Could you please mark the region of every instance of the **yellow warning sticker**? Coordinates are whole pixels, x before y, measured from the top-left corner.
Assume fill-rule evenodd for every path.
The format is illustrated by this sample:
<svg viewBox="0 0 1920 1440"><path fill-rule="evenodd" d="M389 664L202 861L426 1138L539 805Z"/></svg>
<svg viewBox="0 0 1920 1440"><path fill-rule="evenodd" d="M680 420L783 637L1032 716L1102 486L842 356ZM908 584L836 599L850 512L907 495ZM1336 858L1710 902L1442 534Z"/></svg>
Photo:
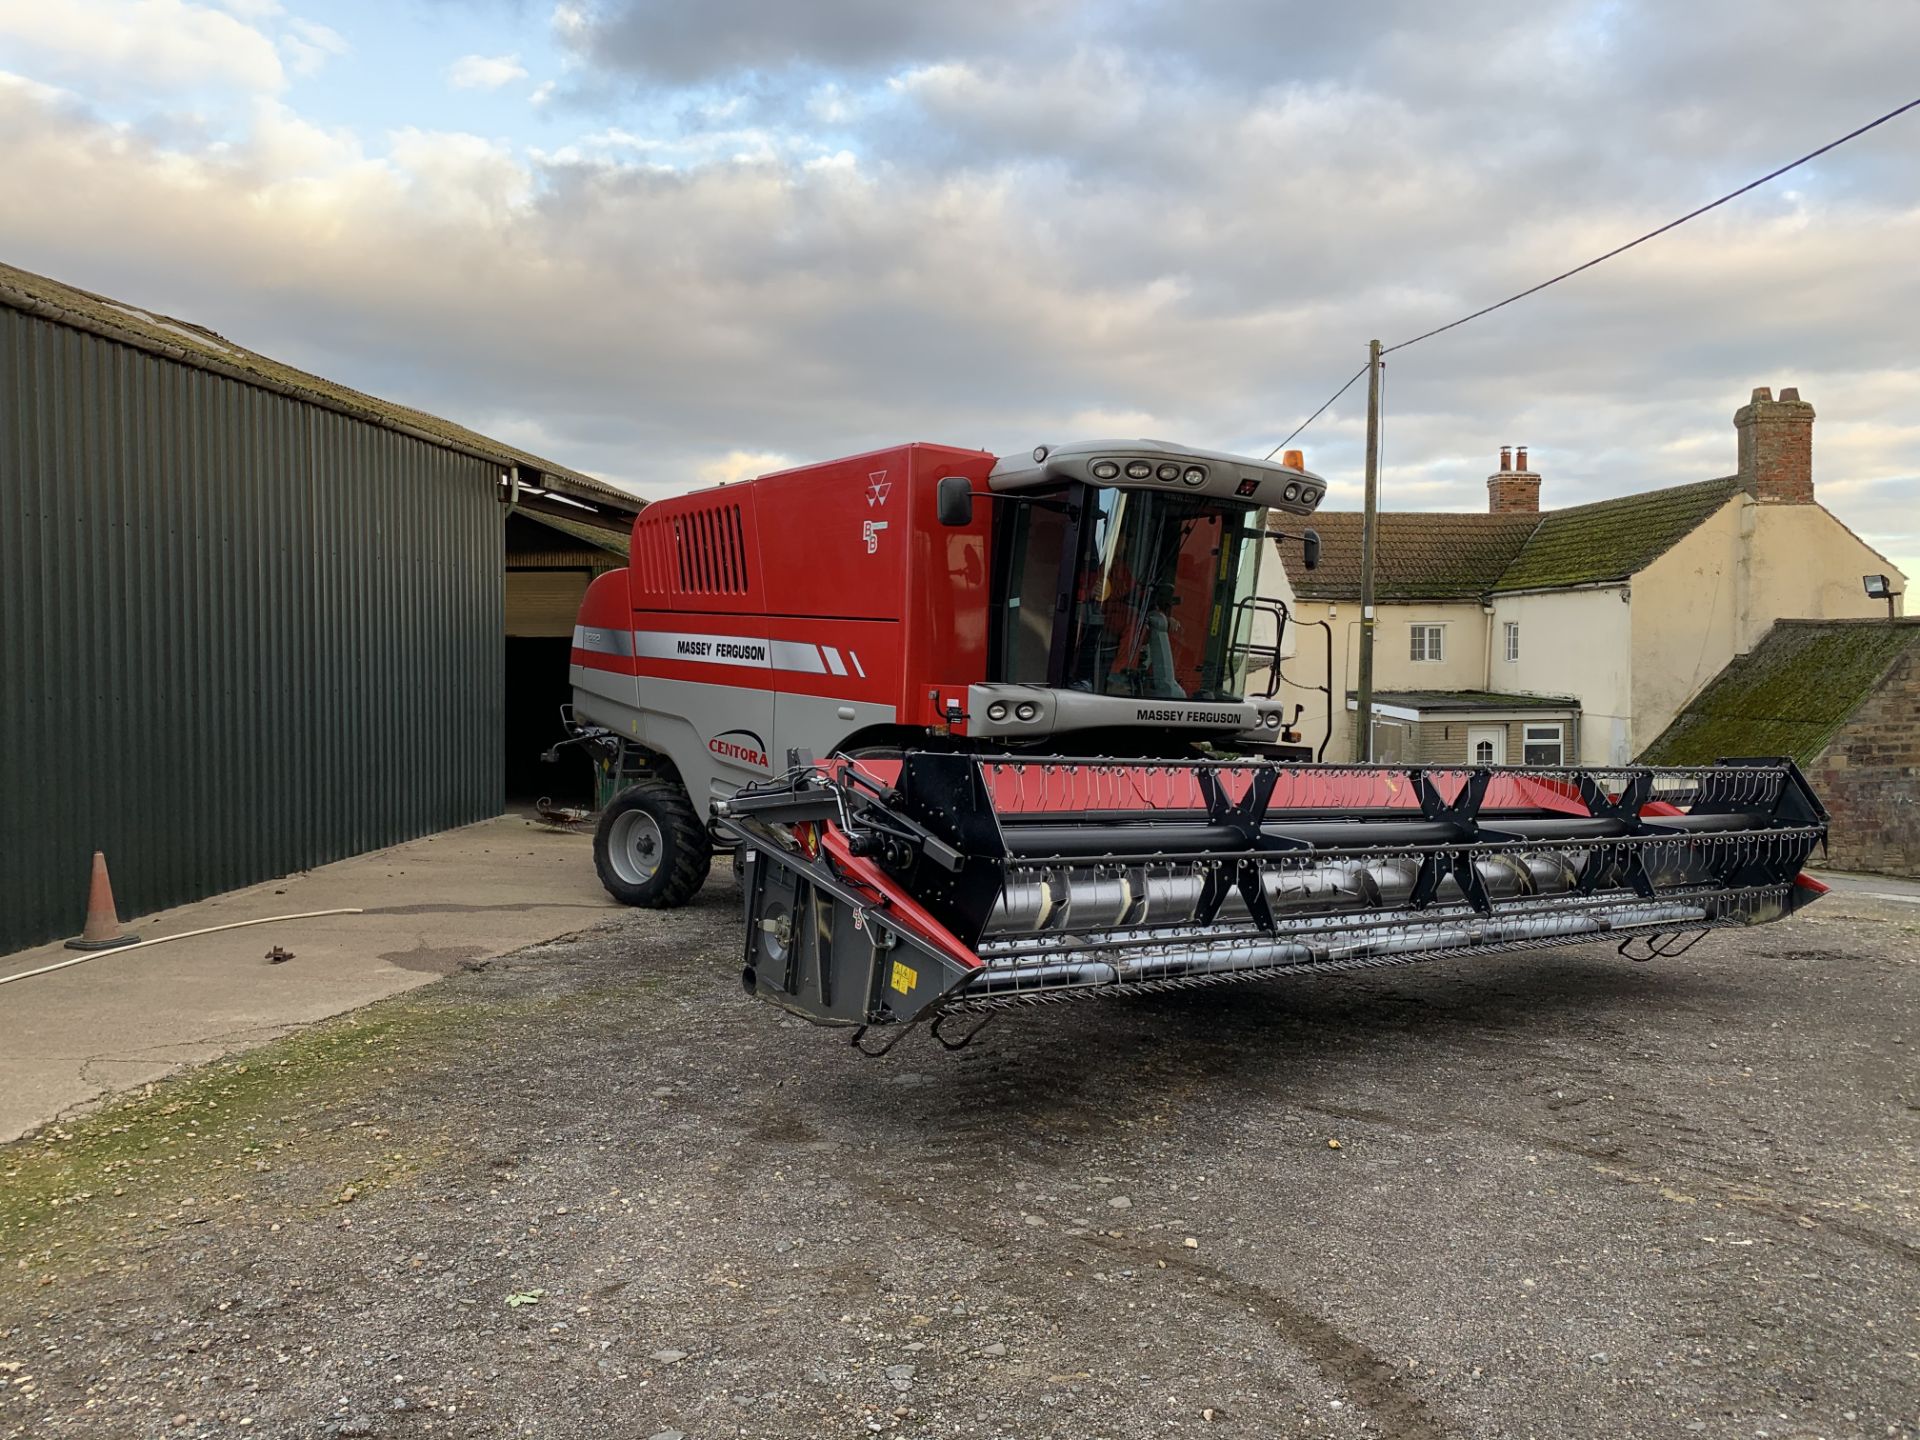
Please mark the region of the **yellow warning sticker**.
<svg viewBox="0 0 1920 1440"><path fill-rule="evenodd" d="M910 993L917 984L918 977L916 969L895 960L892 965L891 974L891 988L902 994Z"/></svg>

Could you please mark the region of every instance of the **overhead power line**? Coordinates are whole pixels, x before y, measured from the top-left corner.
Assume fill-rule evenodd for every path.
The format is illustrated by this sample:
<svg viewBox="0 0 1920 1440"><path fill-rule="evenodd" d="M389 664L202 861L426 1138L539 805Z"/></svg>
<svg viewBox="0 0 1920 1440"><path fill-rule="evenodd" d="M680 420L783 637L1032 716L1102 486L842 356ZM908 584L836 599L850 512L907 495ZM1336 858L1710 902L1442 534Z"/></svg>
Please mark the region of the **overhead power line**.
<svg viewBox="0 0 1920 1440"><path fill-rule="evenodd" d="M1919 96L1825 144L1673 220L1548 279L1452 321L1383 349L1382 354L1389 354L1464 325L1557 284L1670 231L1761 186L1920 106ZM1368 369L1364 366L1271 452L1270 458L1324 413Z"/></svg>
<svg viewBox="0 0 1920 1440"><path fill-rule="evenodd" d="M1360 378L1367 373L1368 366L1363 365L1326 401L1304 420L1268 453L1266 459L1270 460L1283 449L1286 445L1329 408Z"/></svg>

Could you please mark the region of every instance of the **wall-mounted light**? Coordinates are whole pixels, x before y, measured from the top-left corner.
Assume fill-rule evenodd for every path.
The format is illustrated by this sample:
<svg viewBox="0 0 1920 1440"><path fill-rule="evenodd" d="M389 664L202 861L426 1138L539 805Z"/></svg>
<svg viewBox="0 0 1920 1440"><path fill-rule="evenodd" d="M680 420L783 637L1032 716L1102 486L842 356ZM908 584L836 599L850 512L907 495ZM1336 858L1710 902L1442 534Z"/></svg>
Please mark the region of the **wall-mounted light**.
<svg viewBox="0 0 1920 1440"><path fill-rule="evenodd" d="M1890 577L1884 574L1869 574L1862 577L1863 588L1868 598L1884 600L1887 604L1889 618L1895 618L1895 602L1902 592L1894 589Z"/></svg>

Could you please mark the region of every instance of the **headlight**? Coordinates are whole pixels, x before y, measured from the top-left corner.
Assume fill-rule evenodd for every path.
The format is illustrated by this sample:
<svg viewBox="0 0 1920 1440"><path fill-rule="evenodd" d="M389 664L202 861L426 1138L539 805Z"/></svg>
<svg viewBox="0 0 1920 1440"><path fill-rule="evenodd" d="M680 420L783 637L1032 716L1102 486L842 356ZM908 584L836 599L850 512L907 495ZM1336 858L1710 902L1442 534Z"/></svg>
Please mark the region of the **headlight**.
<svg viewBox="0 0 1920 1440"><path fill-rule="evenodd" d="M1206 477L1206 472L1204 468L1197 466L1190 466L1185 471L1183 477L1184 483L1190 486L1196 486L1202 483Z"/></svg>
<svg viewBox="0 0 1920 1440"><path fill-rule="evenodd" d="M989 720L996 722L1002 722L1007 719L1009 711L1007 703L1000 701L995 701L988 706L987 713Z"/></svg>
<svg viewBox="0 0 1920 1440"><path fill-rule="evenodd" d="M1289 483L1284 489L1282 499L1286 502L1293 502L1300 498L1301 493L1300 486L1296 483Z"/></svg>
<svg viewBox="0 0 1920 1440"><path fill-rule="evenodd" d="M1127 464L1126 473L1129 478L1138 479L1147 479L1153 474L1152 466L1144 460L1135 460Z"/></svg>
<svg viewBox="0 0 1920 1440"><path fill-rule="evenodd" d="M1098 479L1113 479L1119 475L1119 467L1116 462L1109 460L1102 460L1094 463L1091 467L1091 474Z"/></svg>
<svg viewBox="0 0 1920 1440"><path fill-rule="evenodd" d="M1039 713L1039 708L1037 704L1029 701L1020 703L1017 707L1015 712L1018 719L1023 722L1031 722L1037 718Z"/></svg>
<svg viewBox="0 0 1920 1440"><path fill-rule="evenodd" d="M1302 503L1309 505L1316 504L1320 496L1320 492L1312 488L1302 489L1301 498Z"/></svg>
<svg viewBox="0 0 1920 1440"><path fill-rule="evenodd" d="M1281 718L1278 712L1267 712L1263 718L1265 725L1269 728L1278 728L1281 722Z"/></svg>
<svg viewBox="0 0 1920 1440"><path fill-rule="evenodd" d="M1169 463L1164 463L1158 467L1157 475L1159 480L1166 482L1172 482L1180 476L1180 466Z"/></svg>
<svg viewBox="0 0 1920 1440"><path fill-rule="evenodd" d="M1047 458L1050 452L1049 447L1043 445L1035 448L1032 453L1032 458L1035 463L1043 463Z"/></svg>

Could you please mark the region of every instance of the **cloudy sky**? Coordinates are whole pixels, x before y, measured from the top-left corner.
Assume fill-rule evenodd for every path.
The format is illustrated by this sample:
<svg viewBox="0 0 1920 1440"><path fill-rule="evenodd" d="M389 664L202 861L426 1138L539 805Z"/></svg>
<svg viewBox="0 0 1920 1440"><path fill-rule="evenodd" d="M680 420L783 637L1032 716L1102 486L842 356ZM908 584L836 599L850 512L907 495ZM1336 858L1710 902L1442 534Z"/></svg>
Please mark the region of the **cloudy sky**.
<svg viewBox="0 0 1920 1440"><path fill-rule="evenodd" d="M1362 362L1367 338L1399 341L1633 236L1919 94L1920 6L1769 0L1485 0L1332 5L1253 0L965 0L0 0L0 139L11 199L0 212L0 259L212 327L255 349L463 422L651 495L915 437L1007 451L1094 434L1139 434L1262 454ZM1915 576L1920 564L1920 111L1577 281L1397 356L1388 371L1385 492L1396 508L1479 508L1498 445L1529 443L1553 505L1731 471L1731 414L1756 384L1795 385L1817 406L1816 475L1823 500ZM1341 505L1358 503L1360 387L1299 440Z"/></svg>

